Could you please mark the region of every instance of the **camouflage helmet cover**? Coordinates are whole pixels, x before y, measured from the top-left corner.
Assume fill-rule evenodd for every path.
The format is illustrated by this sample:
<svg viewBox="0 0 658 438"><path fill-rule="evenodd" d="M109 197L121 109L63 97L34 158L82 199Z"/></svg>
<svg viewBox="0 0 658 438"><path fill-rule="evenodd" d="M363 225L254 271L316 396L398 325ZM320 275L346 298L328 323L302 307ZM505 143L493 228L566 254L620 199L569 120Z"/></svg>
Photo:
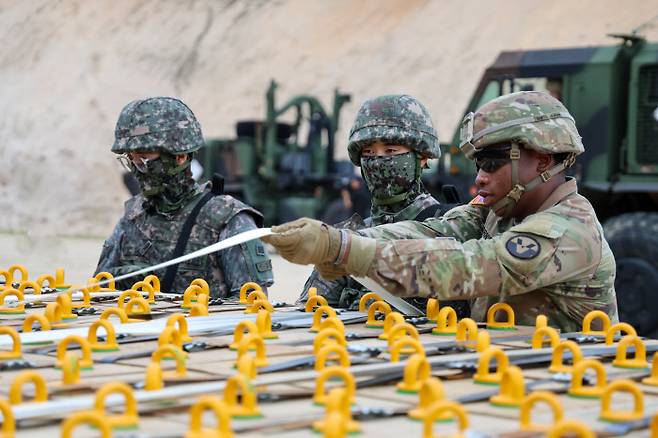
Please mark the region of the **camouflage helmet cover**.
<svg viewBox="0 0 658 438"><path fill-rule="evenodd" d="M169 97L154 97L146 99L132 101L123 108L119 117L115 130L115 141L111 150L117 154L142 151L159 151L174 154L180 154L192 152L201 148L204 144L200 125L193 113L182 101Z"/></svg>
<svg viewBox="0 0 658 438"><path fill-rule="evenodd" d="M431 158L440 158L439 142L428 110L416 99L408 95L386 95L370 99L364 102L358 112L354 123L350 131L348 150L349 158L356 166L360 166L360 156L363 147L377 140L382 140L395 144L405 145L424 157Z"/></svg>
<svg viewBox="0 0 658 438"><path fill-rule="evenodd" d="M462 123L460 138L460 147L467 157L472 159L475 153L491 145L514 141L521 143L524 147L548 154L567 153L579 154L584 152L584 147L572 116L560 101L546 93L535 91L522 91L501 96L485 104L474 113L467 114Z"/></svg>

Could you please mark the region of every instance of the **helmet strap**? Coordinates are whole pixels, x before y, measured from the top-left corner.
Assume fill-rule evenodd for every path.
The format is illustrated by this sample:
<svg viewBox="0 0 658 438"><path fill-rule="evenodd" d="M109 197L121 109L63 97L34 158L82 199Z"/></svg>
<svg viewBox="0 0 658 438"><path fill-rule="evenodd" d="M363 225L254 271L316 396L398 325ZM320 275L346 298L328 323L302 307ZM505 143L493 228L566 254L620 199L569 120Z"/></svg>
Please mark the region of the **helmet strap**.
<svg viewBox="0 0 658 438"><path fill-rule="evenodd" d="M572 153L562 162L558 164L531 180L525 185L520 184L518 175L520 154L519 144L516 142L512 142L512 146L510 153L512 175L511 176L513 188L508 192L504 198L500 200L492 206L492 210L498 215L496 211L503 210L499 216L503 217L507 217L511 216L513 210L523 193L531 191L540 184L547 182L553 177L568 168L572 166L576 158L576 154Z"/></svg>

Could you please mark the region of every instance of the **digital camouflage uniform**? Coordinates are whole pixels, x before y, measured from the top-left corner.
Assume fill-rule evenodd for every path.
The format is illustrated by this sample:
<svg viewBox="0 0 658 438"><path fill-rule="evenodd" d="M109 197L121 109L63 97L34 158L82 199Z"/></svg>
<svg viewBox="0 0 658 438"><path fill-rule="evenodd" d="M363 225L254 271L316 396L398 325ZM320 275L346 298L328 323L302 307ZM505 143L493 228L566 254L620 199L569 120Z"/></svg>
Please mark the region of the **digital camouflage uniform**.
<svg viewBox="0 0 658 438"><path fill-rule="evenodd" d="M372 202L371 216L364 221L357 215L335 226L354 230L419 218L424 214L428 217L439 211L439 201L426 192L420 179L422 170L421 157L440 158L440 150L436 132L428 110L415 98L405 95L387 95L368 100L360 107L350 134L348 149L349 157L354 164L361 167L361 172L371 194ZM357 309L361 296L369 291L350 277L342 277L332 281L322 278L315 269L304 286L298 302L306 302L309 288L315 287L318 293L326 298L330 306ZM390 144L407 146L413 150L408 153L391 156L362 156L362 149L377 140ZM468 311L465 301L461 306L455 302L455 307L463 313ZM424 307L425 299L411 300L417 307Z"/></svg>
<svg viewBox="0 0 658 438"><path fill-rule="evenodd" d="M130 102L121 112L115 133L116 140L111 150L116 153L160 151L161 157L149 161L146 171L139 171L134 165L130 165L130 170L139 182L142 192L125 203L125 213L104 245L96 272L107 271L116 276L170 260L185 220L209 186L200 188L192 178L189 166L191 156L182 166L176 163L174 155L186 153L192 154L203 145L201 129L193 113L178 99L158 97ZM255 240L204 257L200 257L180 264L170 292L182 293L195 278L204 278L208 283L213 297L229 297L237 294L245 282L253 281L265 287L273 283L271 264L261 241ZM253 229L262 223L262 214L228 195L217 195L210 198L200 210L183 253L192 252L245 231ZM116 286L126 290L139 279L125 279ZM162 280L165 270L153 272Z"/></svg>
<svg viewBox="0 0 658 438"><path fill-rule="evenodd" d="M429 219L422 223L408 221L360 231L361 235L377 239L361 239L360 245L369 255L363 272L397 295L435 297L440 299L472 299L472 317L479 321L485 320L488 307L496 302L507 302L514 310L518 324L534 326L536 315L543 314L548 316L549 324L568 332L581 330L583 317L591 310L600 310L609 315L613 323L618 321L614 284L615 262L591 204L578 193L575 180L567 179L545 201L538 211L518 221L504 214L497 216L492 209L481 206L478 202L454 208L442 217ZM570 153L567 161L548 171L555 175L572 163L574 156L584 150L572 118L559 102L546 94L534 92L520 92L498 98L466 117L462 134L462 148L470 158L488 146L508 141L514 145L547 153ZM513 186L519 194L540 183L531 182L523 186L517 180ZM509 212L506 205L502 205L504 211Z"/></svg>

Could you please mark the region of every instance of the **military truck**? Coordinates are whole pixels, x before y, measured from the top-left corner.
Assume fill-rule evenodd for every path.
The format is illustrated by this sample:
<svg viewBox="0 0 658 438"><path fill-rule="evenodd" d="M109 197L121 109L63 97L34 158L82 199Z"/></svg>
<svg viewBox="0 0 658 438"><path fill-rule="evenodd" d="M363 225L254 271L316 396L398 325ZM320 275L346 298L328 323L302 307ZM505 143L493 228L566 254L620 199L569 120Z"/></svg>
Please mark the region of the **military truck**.
<svg viewBox="0 0 658 438"><path fill-rule="evenodd" d="M328 113L315 97L305 95L297 96L280 106L276 105L275 96L277 85L273 79L266 94L266 116L264 120L237 121L235 138L209 140L197 156L204 170L204 179L216 172L225 177L225 192L234 196L255 207L264 214L267 225L288 221L302 216L323 217L326 210L335 211L335 204L341 201L340 189L346 186L354 176L354 168L349 161L334 160L335 134L338 128L339 114L343 105L350 100L350 96L335 90L332 110Z"/></svg>
<svg viewBox="0 0 658 438"><path fill-rule="evenodd" d="M634 324L640 334L658 336L658 44L648 42L637 35L610 35L621 40L621 44L609 46L502 52L482 76L465 112L473 111L486 102L501 95L522 90L540 90L548 92L562 101L574 117L586 149L570 172L579 180L579 189L592 203L604 228L606 237L616 257L617 269L616 288L621 320ZM457 128L450 145L445 145L444 157L437 170L429 179L435 185L449 183L457 185L464 196L474 195L475 166L458 151L459 133Z"/></svg>

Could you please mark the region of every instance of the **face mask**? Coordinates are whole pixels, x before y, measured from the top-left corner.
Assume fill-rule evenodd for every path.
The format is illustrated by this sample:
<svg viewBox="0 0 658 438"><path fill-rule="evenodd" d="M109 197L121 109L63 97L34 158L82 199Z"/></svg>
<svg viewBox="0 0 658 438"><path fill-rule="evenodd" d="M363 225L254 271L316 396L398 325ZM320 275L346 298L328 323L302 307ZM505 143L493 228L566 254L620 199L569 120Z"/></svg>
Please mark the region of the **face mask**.
<svg viewBox="0 0 658 438"><path fill-rule="evenodd" d="M378 205L388 205L400 202L406 198L407 192L411 189L415 182L419 177L419 160L414 152L408 152L403 154L387 156L361 156L361 168L363 176L373 199L373 204Z"/></svg>
<svg viewBox="0 0 658 438"><path fill-rule="evenodd" d="M181 165L177 164L174 156L166 154L162 154L159 158L150 160L149 159L147 171L142 171L136 168L132 172L133 176L138 180L142 193L146 197L148 205L155 208L160 212L168 213L179 209L190 196L194 194L196 186L191 174L190 165L190 159Z"/></svg>

